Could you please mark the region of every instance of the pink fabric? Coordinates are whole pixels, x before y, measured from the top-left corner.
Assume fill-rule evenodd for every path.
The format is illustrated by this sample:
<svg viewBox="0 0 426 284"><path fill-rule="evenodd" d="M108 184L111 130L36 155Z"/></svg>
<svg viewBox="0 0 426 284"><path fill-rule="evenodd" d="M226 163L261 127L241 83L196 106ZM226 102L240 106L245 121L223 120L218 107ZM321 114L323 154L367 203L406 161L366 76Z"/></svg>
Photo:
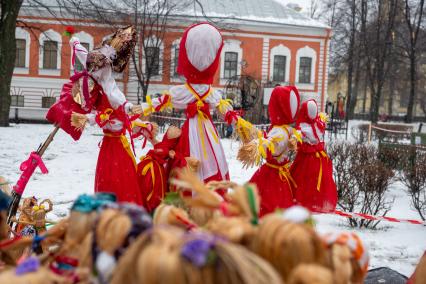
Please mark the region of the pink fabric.
<svg viewBox="0 0 426 284"><path fill-rule="evenodd" d="M19 194L22 195L29 180L37 167L39 167L41 171L43 174L47 174L48 170L45 165L41 158L36 152L32 152L27 160L21 163L20 168L22 172L22 173L17 183L13 188L14 191Z"/></svg>

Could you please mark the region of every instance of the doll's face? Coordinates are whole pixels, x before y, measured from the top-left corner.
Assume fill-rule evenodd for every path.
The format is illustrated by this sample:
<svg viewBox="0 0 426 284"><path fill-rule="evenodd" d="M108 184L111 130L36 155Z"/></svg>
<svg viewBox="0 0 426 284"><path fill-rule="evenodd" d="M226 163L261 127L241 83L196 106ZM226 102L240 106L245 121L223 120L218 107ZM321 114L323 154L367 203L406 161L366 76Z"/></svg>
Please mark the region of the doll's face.
<svg viewBox="0 0 426 284"><path fill-rule="evenodd" d="M296 93L292 90L290 92L290 106L292 118L294 118L296 114L298 106L298 101Z"/></svg>
<svg viewBox="0 0 426 284"><path fill-rule="evenodd" d="M317 117L318 111L316 103L313 101L308 101L307 104L307 113L309 118L311 119L315 119Z"/></svg>

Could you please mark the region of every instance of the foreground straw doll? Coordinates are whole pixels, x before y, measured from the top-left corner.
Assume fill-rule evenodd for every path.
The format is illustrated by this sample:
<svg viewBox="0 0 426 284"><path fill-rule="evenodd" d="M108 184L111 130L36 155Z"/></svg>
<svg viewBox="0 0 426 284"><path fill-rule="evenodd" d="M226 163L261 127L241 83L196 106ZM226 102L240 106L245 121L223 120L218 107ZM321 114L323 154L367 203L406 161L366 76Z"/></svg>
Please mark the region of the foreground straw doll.
<svg viewBox="0 0 426 284"><path fill-rule="evenodd" d="M112 279L110 284L126 283L130 284L143 283L147 284L168 283L189 284L204 283L237 284L241 283L252 284L278 284L282 282L279 276L270 265L258 256L240 246L227 242L208 233L186 233L178 228L170 227L157 227L138 238L129 248L118 263L117 270Z"/></svg>
<svg viewBox="0 0 426 284"><path fill-rule="evenodd" d="M334 279L336 284L357 283L363 283L368 270L369 258L369 254L362 241L355 233L344 232L342 233L332 233L324 235L324 239L328 246L328 251L329 265L333 272Z"/></svg>
<svg viewBox="0 0 426 284"><path fill-rule="evenodd" d="M239 151L238 158L241 161L247 166L259 165L262 157L266 159L266 163L261 166L255 173L250 180L250 182L256 184L259 192L261 201L260 212L260 216L270 213L279 208L287 208L294 205L294 199L293 192L297 185L293 179L289 171L290 163L288 154L294 147L295 142L294 129L289 125L295 122L299 106L300 97L296 87L288 86L277 86L272 92L268 108L271 122L271 127L266 136L260 135L258 139L254 140L247 144L243 145Z"/></svg>
<svg viewBox="0 0 426 284"><path fill-rule="evenodd" d="M318 212L333 212L337 203L337 191L335 183L333 179L333 168L331 159L327 155L325 147L324 138L326 123L326 117L324 113L318 114L318 107L315 100L308 100L302 104L298 116L296 127L301 131L303 143L298 144L296 157L290 168L290 173L297 185L295 192L295 197L298 203L312 211Z"/></svg>

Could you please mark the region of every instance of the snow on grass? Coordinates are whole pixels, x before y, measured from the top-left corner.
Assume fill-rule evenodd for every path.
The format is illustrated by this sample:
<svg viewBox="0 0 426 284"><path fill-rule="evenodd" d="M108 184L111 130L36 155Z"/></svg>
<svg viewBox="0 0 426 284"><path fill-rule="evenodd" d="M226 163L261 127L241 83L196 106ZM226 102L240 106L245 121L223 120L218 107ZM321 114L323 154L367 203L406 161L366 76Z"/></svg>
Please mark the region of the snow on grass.
<svg viewBox="0 0 426 284"><path fill-rule="evenodd" d="M43 176L38 169L28 184L24 196L35 196L40 199L49 198L54 202L54 212L48 216L51 220L65 216L68 212L73 200L80 194L93 192L94 177L98 152L98 145L101 140L100 131L97 127L86 129L80 140L75 143L64 131L59 131L43 157L46 165L49 170L49 174ZM345 218L331 215L316 215L317 228L320 233L335 231L356 231L369 247L371 257L370 268L387 266L407 276L412 273L421 256L426 249L426 226L416 225L382 222L376 230L354 229L348 227ZM53 129L52 125L21 124L6 128L0 128L0 174L6 177L10 182L15 183L20 174L19 167L20 163L26 159L31 151L35 151ZM222 140L229 165L231 180L240 183L248 181L256 169L243 169L241 163L236 159L239 143L228 139ZM389 197L394 197L395 201L392 209L388 215L393 217L419 219L418 215L410 206L410 200L403 186L399 183L394 183L389 191ZM136 141L136 149L138 157L145 154L149 147L141 151L141 141ZM358 125L357 121L349 125ZM351 139L350 131L347 138ZM340 140L345 136L339 135Z"/></svg>

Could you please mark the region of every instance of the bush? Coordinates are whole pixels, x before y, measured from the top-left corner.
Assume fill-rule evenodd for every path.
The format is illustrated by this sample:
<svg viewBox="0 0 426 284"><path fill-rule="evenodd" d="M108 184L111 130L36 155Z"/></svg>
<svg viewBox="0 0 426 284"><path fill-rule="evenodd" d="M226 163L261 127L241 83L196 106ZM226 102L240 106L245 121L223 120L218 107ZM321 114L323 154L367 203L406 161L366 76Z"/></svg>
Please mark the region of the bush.
<svg viewBox="0 0 426 284"><path fill-rule="evenodd" d="M385 216L390 209L393 202L388 200L386 193L394 175L393 171L378 159L378 152L377 147L361 144L337 143L330 146L329 152L334 164L334 177L338 191L339 200L338 205L343 211L350 212L357 212L372 215ZM349 226L356 227L375 228L379 222L370 220L356 219L349 218Z"/></svg>
<svg viewBox="0 0 426 284"><path fill-rule="evenodd" d="M411 198L411 204L414 209L416 209L419 214L420 218L424 221L426 220L426 153L422 152L418 152L415 159L413 163L408 163L403 167L401 175L401 179L402 183L406 186L409 194Z"/></svg>

